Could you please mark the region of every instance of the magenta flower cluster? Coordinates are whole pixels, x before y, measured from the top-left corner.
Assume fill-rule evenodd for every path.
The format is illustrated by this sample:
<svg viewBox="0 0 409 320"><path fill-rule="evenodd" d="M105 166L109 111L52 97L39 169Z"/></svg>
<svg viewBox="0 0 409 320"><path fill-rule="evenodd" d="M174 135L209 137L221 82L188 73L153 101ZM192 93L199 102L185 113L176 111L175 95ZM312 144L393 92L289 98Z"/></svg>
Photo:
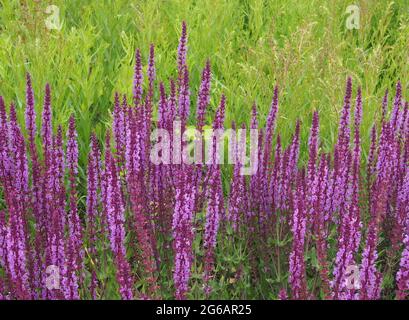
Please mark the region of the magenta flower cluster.
<svg viewBox="0 0 409 320"><path fill-rule="evenodd" d="M237 142L245 140L247 133L230 137L235 165L221 165L216 137L211 140L211 160L206 164L183 163L157 164L150 161L152 129L163 129L170 132L170 155L181 148L173 138L173 121L180 121L182 133L192 122L201 134L204 130L211 103L212 75L210 60L205 62L197 95L196 114L191 113L192 96L187 58L188 43L187 26L183 23L177 54L177 77L166 83L157 79L154 46L150 45L145 79L141 52L136 50L132 97L116 93L114 98L112 124L101 143L95 133L91 134L86 169L79 166L79 155L86 151L79 149L75 116L69 117L66 134L52 122L52 94L50 86L46 83L41 119L37 119L38 103L35 102L31 76L26 74L25 126L21 127L17 120L16 107L12 102L9 109L0 95L0 299L97 299L105 297L107 283L113 283L118 298L125 299L157 299L166 297L165 291L178 300L190 298L199 291L206 297L216 297L224 277L224 249L236 241L244 245L247 259L230 278L229 286L244 280L243 270L249 270L249 277L254 286L274 269L284 279L274 294L280 299L382 299L385 270L394 276L393 292L397 299L407 299L409 294L409 103L404 101L402 85L398 82L390 116L388 92L382 101L381 118L368 133L361 131L363 114L366 107L361 88L357 88L355 97L351 78L347 78L345 95L336 142L331 152L325 152L321 142L319 112L313 111L308 142L308 157L305 167L298 162L303 147L301 121L297 121L289 145L285 145L276 129L279 118L279 87L275 86L265 129L261 127L257 106L253 104L249 129L258 130L258 147L256 155L257 170L250 176L241 175L241 169L247 165L241 156L248 148ZM223 93L215 106L213 130L224 130L228 101ZM367 134L370 138L369 150L364 150L363 144ZM233 123L232 128L246 129L246 124Z"/></svg>

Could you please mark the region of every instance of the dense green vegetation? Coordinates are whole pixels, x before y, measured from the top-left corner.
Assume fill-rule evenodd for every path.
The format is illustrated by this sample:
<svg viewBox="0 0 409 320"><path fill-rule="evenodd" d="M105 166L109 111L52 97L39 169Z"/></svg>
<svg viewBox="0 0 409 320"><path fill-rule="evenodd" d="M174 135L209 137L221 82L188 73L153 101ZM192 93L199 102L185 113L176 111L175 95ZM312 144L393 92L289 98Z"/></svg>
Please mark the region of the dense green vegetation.
<svg viewBox="0 0 409 320"><path fill-rule="evenodd" d="M149 43L155 43L158 78L164 80L175 76L176 45L180 34L180 22L186 20L189 30L189 46L188 63L191 70L191 85L194 96L198 88L201 70L207 58L211 59L214 77L212 106L214 111L221 91L227 94L227 123L232 120L248 122L251 105L254 100L259 104L261 118L266 117L272 96L272 88L276 82L280 87L280 109L279 130L287 143L298 116L306 124L302 130L302 137L306 139L313 109L319 109L321 116L321 129L324 146L329 148L335 136L346 76L351 74L355 84L362 85L364 101L364 133L369 133L369 125L375 115L379 114L379 103L386 88L392 89L398 78L406 89L409 75L408 53L409 43L409 3L405 1L357 1L360 8L360 30L346 29L346 9L350 1L337 0L333 2L288 0L268 1L180 1L130 1L126 0L104 1L43 1L0 1L0 92L8 102L13 100L17 103L20 120L23 116L25 72L32 73L35 92L42 92L46 82L50 83L53 93L54 117L57 123L67 123L72 111L77 116L81 148L88 148L88 138L92 130L96 130L100 138L110 117L114 91L130 92L134 52L137 47L141 48L146 65ZM53 14L46 14L46 7L52 4L60 9L61 30L48 30L45 21ZM43 96L37 94L35 99L42 102ZM86 161L84 152L81 157L82 164Z"/></svg>

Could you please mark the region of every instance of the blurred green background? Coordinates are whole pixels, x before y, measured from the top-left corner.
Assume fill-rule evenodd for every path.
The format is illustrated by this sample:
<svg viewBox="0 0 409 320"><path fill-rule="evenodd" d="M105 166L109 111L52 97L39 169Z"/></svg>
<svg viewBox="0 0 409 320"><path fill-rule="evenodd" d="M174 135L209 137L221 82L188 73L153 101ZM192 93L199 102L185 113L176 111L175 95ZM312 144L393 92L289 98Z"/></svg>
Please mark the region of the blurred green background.
<svg viewBox="0 0 409 320"><path fill-rule="evenodd" d="M362 86L364 99L363 135L366 146L371 124L378 114L383 93L388 87L394 94L396 81L400 79L406 93L409 74L409 1L364 0L355 2L340 0L333 1L297 0L224 0L214 1L156 0L145 1L113 0L84 1L78 0L22 1L0 1L0 93L9 104L12 100L17 103L20 120L24 118L25 72L32 73L39 115L41 108L45 83L49 82L52 88L54 120L66 126L70 114L74 112L78 122L81 152L81 162L85 163L90 132L94 129L101 138L111 118L113 96L115 91L131 93L134 48L141 48L145 66L150 42L155 44L158 80L165 80L176 75L176 53L182 19L187 21L189 36L188 61L191 74L192 108L195 108L201 70L207 58L211 59L213 74L212 98L210 116L212 116L222 91L226 93L228 101L226 125L232 120L249 122L251 103L256 100L259 107L261 124L265 122L275 83L280 86L280 107L278 129L284 138L284 144L288 143L298 117L302 120L302 148L301 161L305 160L305 151L312 111L318 108L321 117L322 147L329 150L337 133L338 117L341 110L346 76L352 75L355 93L358 85ZM360 7L360 29L349 30L346 25L349 15L346 10L351 3ZM53 14L46 9L51 5L58 7L61 30L49 30L45 23Z"/></svg>

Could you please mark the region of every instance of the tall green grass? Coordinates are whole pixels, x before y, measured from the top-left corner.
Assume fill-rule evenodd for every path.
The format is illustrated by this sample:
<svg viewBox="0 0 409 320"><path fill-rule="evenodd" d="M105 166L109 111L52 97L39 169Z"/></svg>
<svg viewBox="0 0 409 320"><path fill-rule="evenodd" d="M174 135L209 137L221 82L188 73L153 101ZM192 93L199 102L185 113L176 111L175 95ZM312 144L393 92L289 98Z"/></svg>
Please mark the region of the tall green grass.
<svg viewBox="0 0 409 320"><path fill-rule="evenodd" d="M221 92L225 92L228 100L227 121L248 122L252 102L256 101L259 107L262 124L266 118L275 82L280 86L280 113L278 128L287 144L297 117L303 122L302 137L305 143L313 109L319 109L321 118L323 148L330 148L336 134L338 114L341 108L345 77L351 75L355 83L362 86L364 99L363 135L368 135L373 118L379 114L379 105L385 88L392 89L398 79L402 80L405 91L409 82L409 2L404 0L390 1L361 0L355 3L361 8L360 30L348 30L345 25L347 15L345 11L351 1L283 0L266 1L230 0L207 1L166 0L145 1L114 0L88 1L78 0L26 1L8 0L0 2L0 93L8 101L17 102L19 117L23 117L24 101L24 75L28 70L33 76L37 102L41 103L43 98L41 93L46 82L50 82L53 92L54 118L59 122L67 124L69 115L74 112L78 121L80 147L87 151L89 135L94 129L101 138L112 108L113 95L116 90L130 93L134 49L140 47L146 62L149 43L156 43L158 79L165 80L175 75L175 56L181 21L187 20L189 32L189 62L192 86L197 91L201 70L207 58L211 59L214 73L212 107L214 111ZM58 6L63 25L61 30L48 30L44 23L49 15L44 10L51 4ZM82 152L80 161L84 165L86 152ZM302 150L300 160L306 159Z"/></svg>

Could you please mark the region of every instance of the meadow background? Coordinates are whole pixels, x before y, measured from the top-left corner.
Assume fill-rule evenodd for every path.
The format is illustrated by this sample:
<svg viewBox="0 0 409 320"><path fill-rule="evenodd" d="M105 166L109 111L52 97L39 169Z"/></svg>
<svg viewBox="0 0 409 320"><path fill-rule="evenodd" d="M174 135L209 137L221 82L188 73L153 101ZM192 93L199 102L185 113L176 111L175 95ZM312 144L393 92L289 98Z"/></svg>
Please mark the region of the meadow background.
<svg viewBox="0 0 409 320"><path fill-rule="evenodd" d="M361 85L363 98L362 149L364 162L368 148L370 127L381 115L381 100L387 88L394 95L396 82L401 79L404 97L409 85L409 1L363 0L359 1L343 0L329 1L299 0L249 1L243 0L213 1L159 0L140 1L118 0L82 1L78 0L26 1L0 1L0 93L8 105L12 100L16 103L19 122L24 123L26 71L32 74L38 116L41 112L45 83L51 84L54 124L62 123L66 132L70 115L74 113L77 123L79 149L80 189L85 190L85 171L91 131L95 131L101 142L112 119L113 99L115 91L131 94L135 48L141 49L145 72L150 44L155 43L157 79L165 81L171 77L176 77L176 52L182 21L186 21L188 28L188 62L194 111L201 71L207 59L211 60L213 77L209 119L213 118L221 93L225 93L227 99L226 126L232 121L249 123L252 103L257 102L261 127L269 111L275 83L280 87L278 122L278 128L285 146L289 144L298 117L302 122L301 133L300 167L308 160L307 144L313 110L319 110L321 147L326 153L331 150L337 138L338 121L342 107L347 75L353 77L354 97L357 87ZM360 28L352 31L346 27L346 7L354 3L360 7ZM51 5L58 6L61 30L51 30L46 27L46 20L51 16L45 9ZM278 273L277 278L268 278L248 296L271 298L262 295L266 286L284 282ZM230 251L224 256L227 264L242 260L240 248L232 247L218 249ZM221 292L219 298L242 297L241 286L234 292ZM192 289L192 297L197 297L199 290ZM85 200L84 196L80 200L83 209ZM155 90L155 104L159 98Z"/></svg>
<svg viewBox="0 0 409 320"><path fill-rule="evenodd" d="M211 59L213 75L211 110L215 110L221 91L227 95L226 125L232 120L248 123L252 102L257 101L262 126L268 112L275 83L280 86L280 106L278 129L287 145L298 117L303 122L301 140L306 142L313 109L320 111L322 148L330 148L336 136L339 113L342 107L345 79L349 75L353 78L354 86L362 85L364 114L363 125L364 150L366 150L371 122L380 114L380 103L385 90L390 89L393 94L396 81L401 79L404 93L409 83L409 0L389 1L366 0L360 1L301 1L297 0L251 1L238 0L200 1L170 0L140 1L119 0L87 1L76 0L62 1L9 0L0 2L0 92L8 103L16 101L19 119L23 121L25 94L25 72L32 73L36 101L42 102L45 83L50 82L53 95L53 116L57 123L68 124L69 115L74 112L77 119L81 150L80 167L84 167L90 134L94 129L101 138L111 117L113 98L115 91L131 93L134 51L140 47L146 68L149 44L155 43L158 80L176 76L176 51L182 19L187 21L189 35L188 64L190 69L193 103L199 86L200 72L207 58ZM354 3L360 7L360 28L353 30L346 29L346 7ZM45 21L52 15L45 10L50 5L58 6L62 30L48 30ZM306 160L306 143L301 146L301 162ZM42 106L37 103L38 112Z"/></svg>

